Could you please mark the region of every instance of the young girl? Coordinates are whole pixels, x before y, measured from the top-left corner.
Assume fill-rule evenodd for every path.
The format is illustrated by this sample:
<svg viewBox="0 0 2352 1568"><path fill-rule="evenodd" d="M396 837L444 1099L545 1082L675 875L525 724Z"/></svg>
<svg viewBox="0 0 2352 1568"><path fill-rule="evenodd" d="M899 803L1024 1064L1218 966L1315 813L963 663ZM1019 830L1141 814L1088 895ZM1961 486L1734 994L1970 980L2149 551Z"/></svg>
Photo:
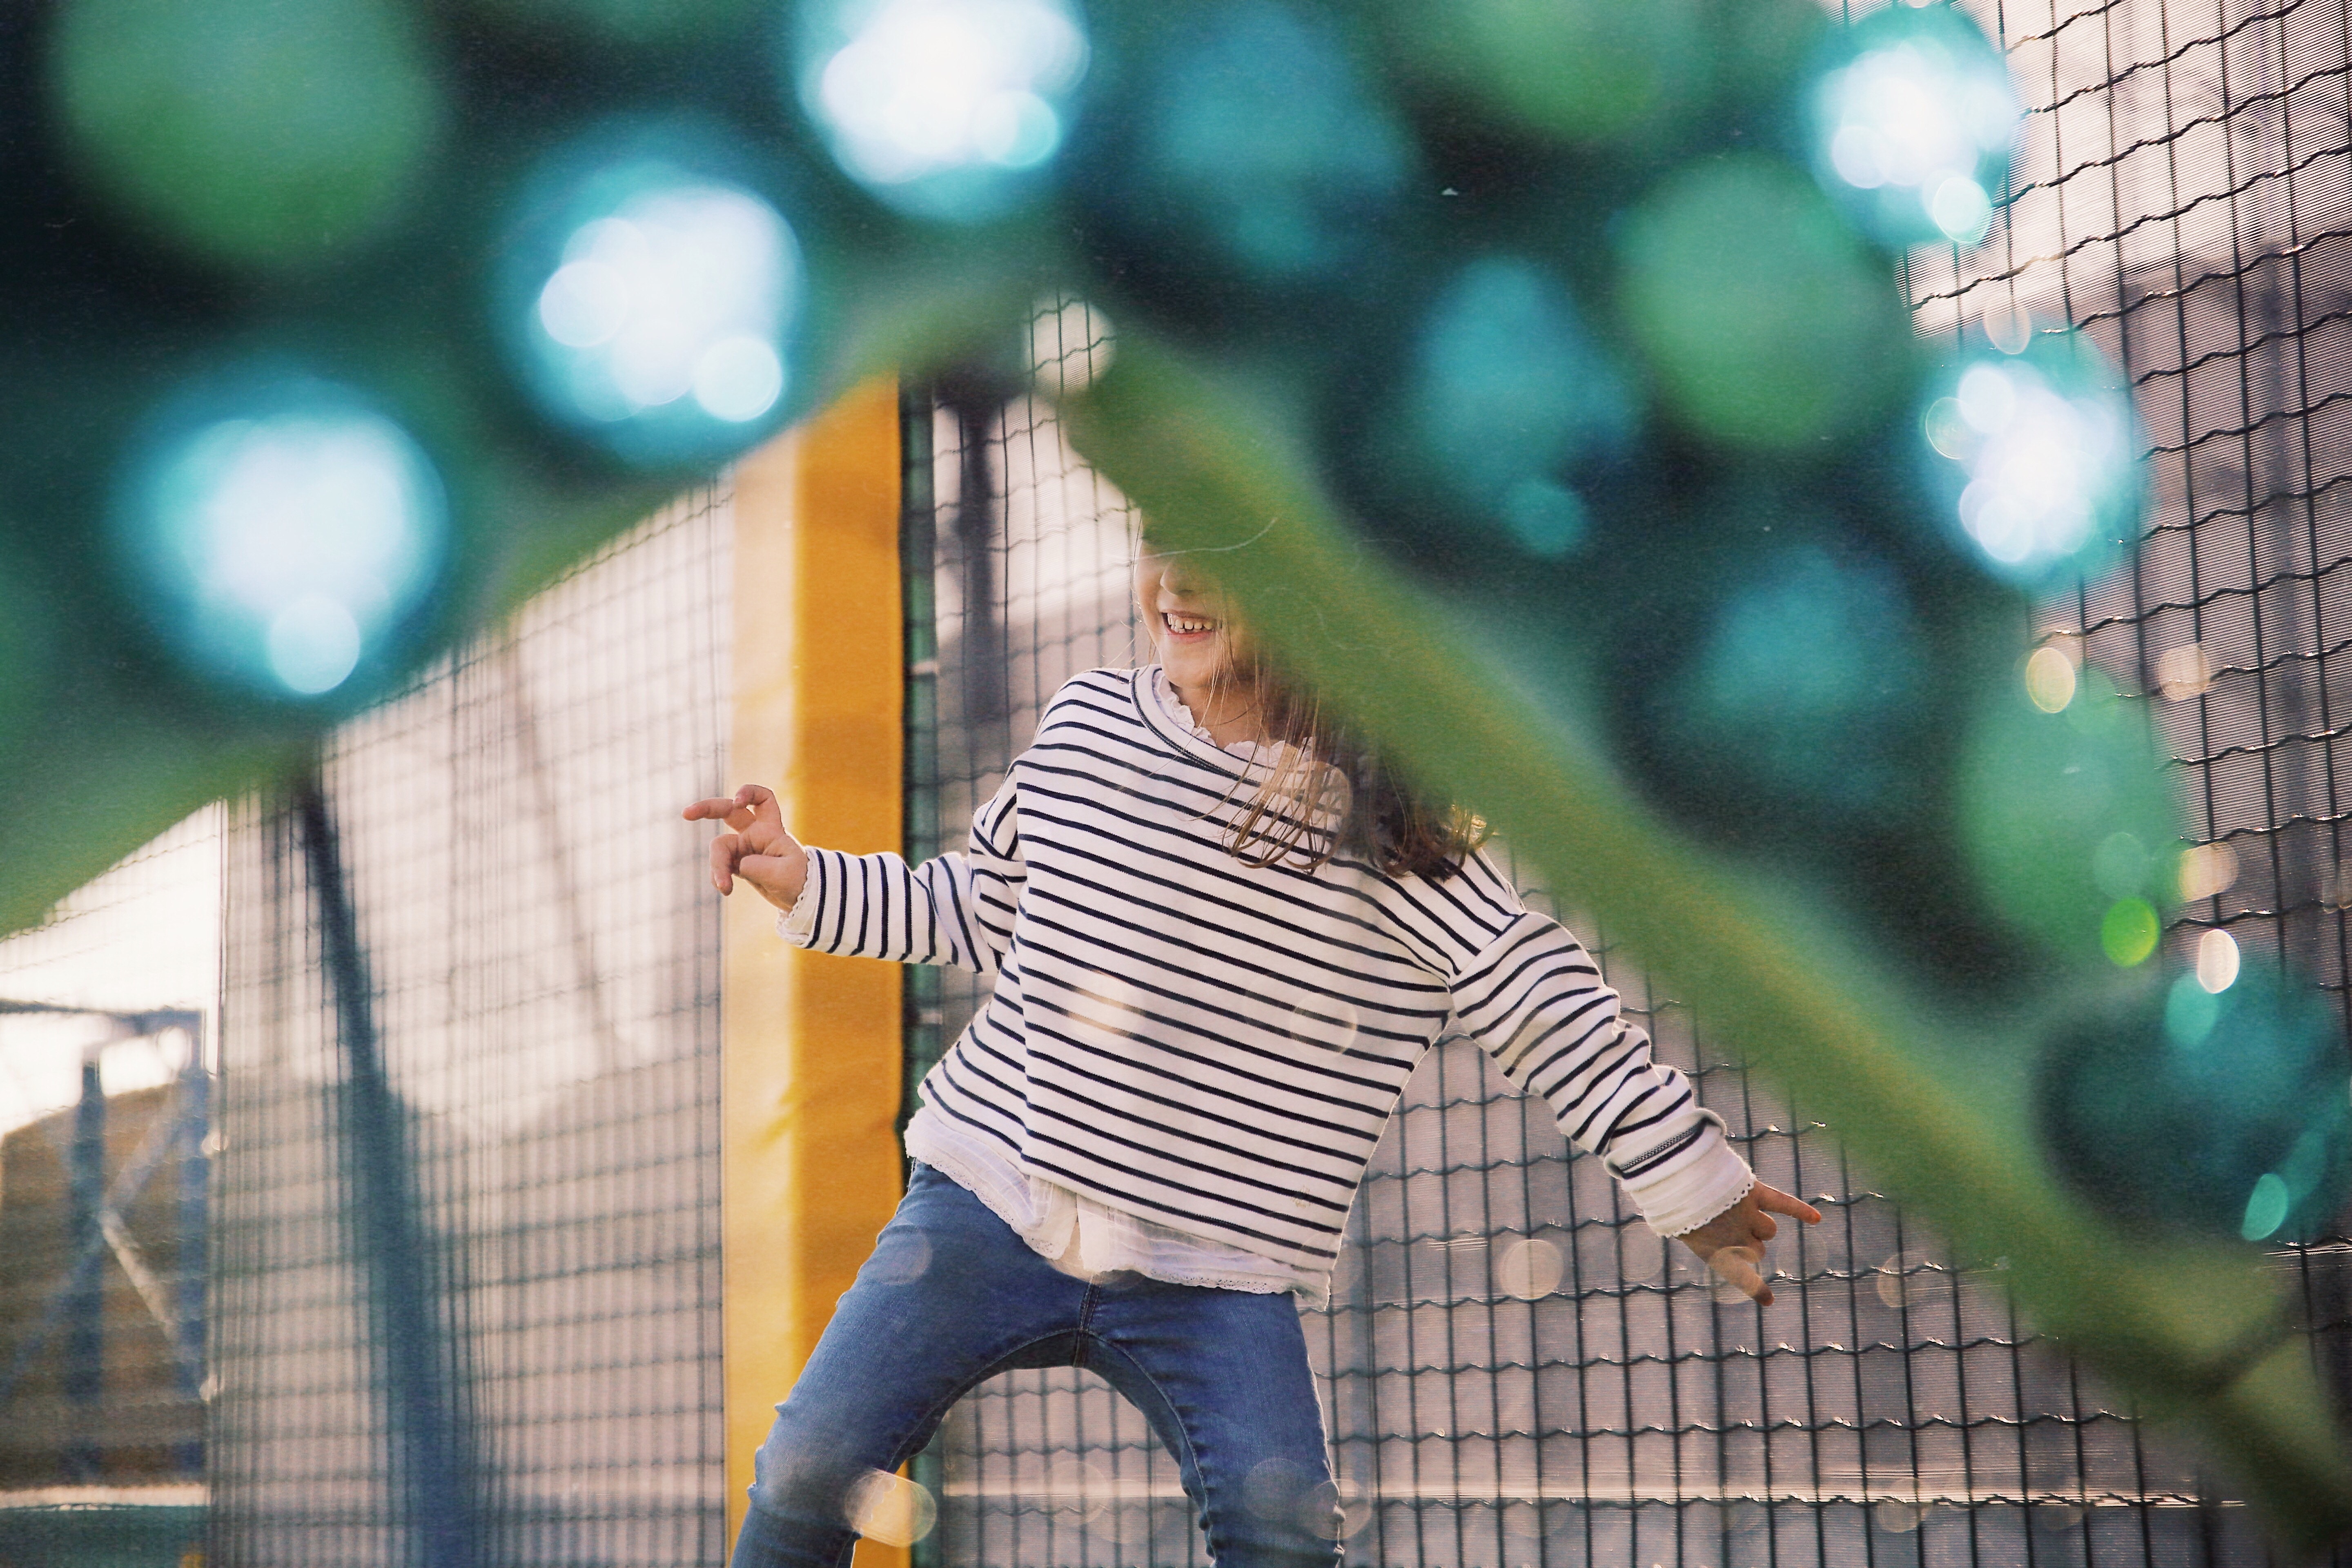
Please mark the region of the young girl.
<svg viewBox="0 0 2352 1568"><path fill-rule="evenodd" d="M1337 1563L1339 1518L1295 1296L1320 1300L1366 1164L1413 1065L1441 1035L1472 1036L1517 1084L1544 1097L1570 1139L1603 1160L1654 1228L1682 1240L1760 1303L1772 1301L1759 1266L1777 1214L1818 1222L1812 1207L1757 1182L1679 1072L1658 1063L1579 942L1556 922L1528 910L1476 846L1473 823L1419 803L1263 668L1215 592L1178 556L1145 552L1134 585L1159 664L1080 675L1057 692L997 795L974 816L967 850L913 868L893 854L854 856L797 844L764 786L688 806L688 819L725 819L710 864L721 894L740 877L782 910L786 940L827 952L963 967L994 978L992 998L926 1080L905 1142L915 1164L906 1197L835 1313L762 1447L734 1568L847 1563L860 1481L906 1462L964 1392L1010 1367L1085 1365L1139 1406L1179 1462L1215 1563L1229 1568Z"/></svg>

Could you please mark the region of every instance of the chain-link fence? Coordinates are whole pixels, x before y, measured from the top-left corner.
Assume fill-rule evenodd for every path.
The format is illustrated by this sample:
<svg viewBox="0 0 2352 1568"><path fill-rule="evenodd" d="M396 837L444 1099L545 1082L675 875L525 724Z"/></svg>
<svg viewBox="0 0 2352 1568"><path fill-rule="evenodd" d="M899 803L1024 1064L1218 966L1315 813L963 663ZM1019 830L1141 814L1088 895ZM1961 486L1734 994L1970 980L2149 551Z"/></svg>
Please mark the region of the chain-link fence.
<svg viewBox="0 0 2352 1568"><path fill-rule="evenodd" d="M2031 1334L1990 1280L1964 1273L1846 1163L1826 1130L1768 1091L1588 931L1663 1055L1691 1070L1764 1179L1822 1202L1826 1223L1780 1243L1781 1304L1761 1312L1723 1292L1630 1215L1597 1164L1570 1160L1549 1121L1465 1044L1436 1050L1411 1085L1353 1215L1331 1305L1310 1326L1357 1559L1388 1564L2236 1563L2263 1557L2242 1508ZM2352 473L2352 37L2343 2L2116 1L1972 7L2010 50L2032 110L2009 204L1982 247L1913 256L1905 270L1922 332L1967 338L2082 326L2128 370L2149 436L2157 503L2135 565L2048 610L2058 645L2155 704L2188 784L2200 898L2170 934L2176 959L2212 928L2231 931L2252 963L2288 952L2340 991L2347 981L2336 746L2352 629L2343 479ZM1040 403L954 384L908 404L909 603L919 648L909 808L929 853L990 793L1054 685L1075 670L1135 657L1123 556L1133 515L1068 453ZM1138 1415L1085 1373L1008 1373L958 1407L932 1456L944 1503L934 1562L1030 1564L1205 1562L1168 1459ZM2347 1244L2277 1249L2338 1389L2352 1387ZM920 1068L971 1011L968 984L929 979L910 1018L910 1067ZM1037 364L1049 384L1091 353L1092 317L1068 307L1039 313Z"/></svg>
<svg viewBox="0 0 2352 1568"><path fill-rule="evenodd" d="M2208 891L2174 935L2185 944L2205 929L2228 929L2250 957L2287 953L2339 992L2346 975L2335 743L2352 616L2342 568L2352 544L2352 50L2341 0L2263 5L2170 2L2083 7L2007 5L1988 11L2034 105L2006 219L1980 249L1915 258L1909 275L1923 330L1951 338L2082 327L2127 372L2147 437L2154 505L2135 564L2051 609L2048 626L2153 705L2183 769L2193 839L2223 847L2198 874Z"/></svg>
<svg viewBox="0 0 2352 1568"><path fill-rule="evenodd" d="M176 1561L204 1535L210 1180L218 972L217 916L223 814L214 807L179 825L60 904L41 926L0 942L0 1563Z"/></svg>
<svg viewBox="0 0 2352 1568"><path fill-rule="evenodd" d="M1908 277L1923 330L1950 337L2080 326L2126 372L2147 435L2153 505L2133 564L2048 610L2053 643L2145 697L2179 763L2193 898L2166 937L2173 959L2189 963L2215 931L2243 964L2287 963L2343 997L2347 991L2344 731L2352 665L2352 16L2341 0L2145 0L2137 5L1983 6L2034 107L2005 219L1979 250L1916 258ZM2352 1258L2341 1239L2273 1252L2339 1398L2352 1390Z"/></svg>
<svg viewBox="0 0 2352 1568"><path fill-rule="evenodd" d="M699 833L674 821L677 803L726 784L729 508L706 493L624 541L332 743L315 795L194 822L0 952L0 1510L10 1498L213 1501L215 1553L233 1563L451 1562L408 1500L435 1487L498 1563L715 1563L724 1552L718 1369L718 910L686 876ZM2245 1511L2060 1358L1847 1166L1825 1128L1778 1100L1587 930L1627 999L1771 1183L1824 1200L1826 1223L1780 1244L1781 1304L1759 1313L1661 1245L1474 1048L1441 1047L1414 1079L1354 1213L1332 1302L1308 1323L1357 1560L1389 1564L2193 1564L2261 1560ZM2352 644L2352 21L2344 0L1984 1L1971 7L2008 48L2032 110L2010 200L1983 247L1912 255L1906 276L1923 333L1960 339L2079 325L2128 370L2152 453L2155 505L2134 567L2048 609L2043 628L2152 705L2180 763L2201 893L2168 937L2175 960L2219 929L2255 964L2287 954L2341 994L2347 986L2336 746ZM1067 674L1139 657L1127 602L1131 511L1065 447L1045 405L1001 384L959 380L908 395L908 852L950 847ZM1082 1373L1010 1373L957 1408L926 1463L943 1506L925 1553L942 1565L1205 1562L1174 1471L1139 1415ZM2275 1249L2338 1390L2352 1385L2351 1245ZM909 1074L933 1060L977 1000L964 975L919 969L907 989ZM1050 390L1099 361L1101 322L1076 305L1038 313L1036 362ZM226 857L226 973L170 956L204 935L170 889L207 884Z"/></svg>
<svg viewBox="0 0 2352 1568"><path fill-rule="evenodd" d="M238 1563L704 1564L724 1555L719 1370L719 915L689 872L699 836L677 811L720 784L729 698L730 511L723 494L703 493L613 545L394 701L337 732L315 791L241 807L229 837L212 1424L213 1537L221 1561Z"/></svg>

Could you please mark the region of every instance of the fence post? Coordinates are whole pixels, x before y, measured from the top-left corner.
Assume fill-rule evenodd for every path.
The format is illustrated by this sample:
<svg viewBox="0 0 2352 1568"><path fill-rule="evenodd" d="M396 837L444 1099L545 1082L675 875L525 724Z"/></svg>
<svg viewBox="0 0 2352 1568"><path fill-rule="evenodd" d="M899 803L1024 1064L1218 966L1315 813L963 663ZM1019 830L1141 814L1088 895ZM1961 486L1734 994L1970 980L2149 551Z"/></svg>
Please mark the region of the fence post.
<svg viewBox="0 0 2352 1568"><path fill-rule="evenodd" d="M65 1446L65 1468L77 1480L97 1480L101 1471L101 1453L96 1432L104 1384L104 1273L98 1260L104 1245L101 1227L106 1194L107 1110L98 1049L92 1046L83 1056L69 1152L67 1256L75 1260L66 1286L63 1382L70 1425Z"/></svg>
<svg viewBox="0 0 2352 1568"><path fill-rule="evenodd" d="M727 908L722 1013L725 1399L730 1528L740 1527L757 1446L900 1194L901 975L898 965L796 952L775 935L775 910L740 888ZM729 786L758 781L776 789L786 825L807 842L859 854L901 847L903 660L898 548L900 440L896 382L877 379L850 391L829 411L739 465L735 481L735 675ZM858 1568L904 1567L905 1551L868 1540L858 1546Z"/></svg>
<svg viewBox="0 0 2352 1568"><path fill-rule="evenodd" d="M438 1295L442 1275L421 1219L403 1107L388 1080L376 1026L373 986L334 826L321 782L314 772L297 782L295 799L344 1068L340 1103L352 1239L363 1279L395 1448L394 1472L404 1494L402 1524L425 1568L474 1568L480 1557L470 1444L458 1411Z"/></svg>

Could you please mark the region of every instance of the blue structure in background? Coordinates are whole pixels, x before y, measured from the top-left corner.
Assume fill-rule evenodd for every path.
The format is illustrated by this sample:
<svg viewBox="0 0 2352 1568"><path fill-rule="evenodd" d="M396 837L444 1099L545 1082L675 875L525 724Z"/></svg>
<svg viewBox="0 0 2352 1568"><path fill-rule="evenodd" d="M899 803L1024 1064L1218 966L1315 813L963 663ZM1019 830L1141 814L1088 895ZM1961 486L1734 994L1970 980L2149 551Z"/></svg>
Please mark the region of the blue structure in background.
<svg viewBox="0 0 2352 1568"><path fill-rule="evenodd" d="M63 1468L69 1480L95 1481L100 1474L100 1450L92 1433L103 1394L104 1354L103 1289L98 1262L104 1249L106 1108L100 1065L94 1054L84 1057L68 1160L68 1242L76 1263L61 1289L65 1335L64 1391L76 1427L64 1450Z"/></svg>
<svg viewBox="0 0 2352 1568"><path fill-rule="evenodd" d="M471 1568L482 1558L473 1444L456 1391L462 1385L442 1314L441 1272L421 1215L403 1106L387 1076L374 1015L373 990L342 863L339 838L321 784L314 773L297 784L292 800L313 896L345 1070L340 1103L350 1218L363 1274L384 1397L392 1411L403 1502L402 1524L423 1568Z"/></svg>
<svg viewBox="0 0 2352 1568"><path fill-rule="evenodd" d="M97 1051L80 1063L77 1099L48 1131L64 1182L55 1211L26 1222L56 1237L54 1272L12 1323L15 1342L0 1372L0 1417L22 1440L29 1430L10 1405L39 1386L36 1372L53 1365L59 1413L50 1475L56 1486L94 1489L88 1502L0 1507L0 1563L105 1568L178 1564L204 1541L206 1509L185 1499L186 1487L206 1479L200 1415L195 1436L176 1436L202 1404L206 1361L211 1090L202 1013L181 1009L125 1012L0 999L0 1014L43 1014L96 1018L112 1026L110 1044L180 1031L189 1046L165 1099L127 1160L110 1155L109 1139L124 1133L123 1111L110 1103ZM142 1385L136 1350L125 1353L122 1325L107 1317L110 1253L132 1278L170 1352L170 1373ZM141 1201L164 1165L176 1161L172 1192L140 1208ZM166 1501L135 1501L140 1489L157 1485ZM158 1416L163 1433L142 1437L141 1421ZM150 1265L142 1249L170 1257L169 1268Z"/></svg>

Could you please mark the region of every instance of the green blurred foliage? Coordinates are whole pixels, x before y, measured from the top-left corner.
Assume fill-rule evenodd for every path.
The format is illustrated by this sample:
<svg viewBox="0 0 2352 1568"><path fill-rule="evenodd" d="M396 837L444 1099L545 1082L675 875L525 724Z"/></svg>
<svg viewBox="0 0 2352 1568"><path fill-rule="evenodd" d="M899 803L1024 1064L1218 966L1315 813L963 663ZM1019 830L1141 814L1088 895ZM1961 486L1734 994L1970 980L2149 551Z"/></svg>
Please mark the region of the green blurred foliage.
<svg viewBox="0 0 2352 1568"><path fill-rule="evenodd" d="M466 0L468 8L498 26L524 36L562 35L611 47L635 48L692 43L699 40L730 39L761 9L756 0Z"/></svg>
<svg viewBox="0 0 2352 1568"><path fill-rule="evenodd" d="M1958 826L1969 862L1987 900L1999 913L2068 963L2087 966L2108 961L2128 968L2148 956L2155 905L2170 902L2181 813L2142 705L2121 697L2102 671L2087 668L2061 711L2046 711L2033 701L2021 676L1991 689L1969 721L1957 775ZM2146 913L2127 906L2140 900Z"/></svg>
<svg viewBox="0 0 2352 1568"><path fill-rule="evenodd" d="M1716 57L1706 34L1710 8L1696 0L1649 0L1635 5L1611 0L1389 0L1385 6L1390 58L1407 74L1478 105L1505 125L1572 144L1659 132L1704 103Z"/></svg>
<svg viewBox="0 0 2352 1568"><path fill-rule="evenodd" d="M1612 490L1589 550L1564 576L1598 681L1608 749L1643 797L1696 839L1782 880L1791 900L1822 904L1869 927L1889 969L1946 1005L2013 1005L2045 967L1987 906L1952 839L1950 778L1966 719L1994 674L2018 608L1910 516L1902 475L1864 449L1834 460L1709 462L1685 448L1677 480Z"/></svg>
<svg viewBox="0 0 2352 1568"><path fill-rule="evenodd" d="M1716 110L1729 122L1729 140L1784 148L1803 133L1799 121L1801 102L1810 84L1805 72L1837 28L1828 9L1811 0L1710 0L1704 26L1709 42L1717 93Z"/></svg>
<svg viewBox="0 0 2352 1568"><path fill-rule="evenodd" d="M1790 449L1853 436L1903 394L1916 369L1907 322L1881 265L1838 216L1810 177L1778 159L1750 153L1694 162L1666 177L1625 216L1618 242L1617 304L1674 411L1696 433L1736 448Z"/></svg>
<svg viewBox="0 0 2352 1568"><path fill-rule="evenodd" d="M1362 44L1340 16L1322 6L1262 0L1211 0L1193 6L1116 9L1102 19L1085 112L1069 150L1071 199L1114 317L1139 315L1186 332L1264 351L1349 325L1345 311L1393 305L1411 195L1424 183L1419 148Z"/></svg>
<svg viewBox="0 0 2352 1568"><path fill-rule="evenodd" d="M1729 496L1719 504L1734 513L1751 508L1767 519L1744 536L1725 531L1745 547L1709 574L1702 603L1679 605L1688 615L1655 616L1651 637L1627 626L1612 651L1621 704L1618 742L1633 754L1649 756L1661 788L1718 824L1745 823L1754 835L1836 838L1895 824L1937 795L1938 702L1927 629L1894 563L1843 534L1832 516Z"/></svg>
<svg viewBox="0 0 2352 1568"><path fill-rule="evenodd" d="M2307 984L2284 981L2268 968L2242 974L2216 994L2189 973L2163 984L2152 974L2061 1025L2045 1046L2037 1091L2042 1128L2058 1170L2103 1208L2157 1236L2180 1229L2252 1241L2309 1241L2325 1236L2352 1194L2352 1110L2340 1026L2331 1001Z"/></svg>
<svg viewBox="0 0 2352 1568"><path fill-rule="evenodd" d="M1590 478L1635 456L1643 413L1640 386L1555 271L1526 254L1489 254L1472 258L1450 273L1400 337L1401 364L1385 375L1373 409L1349 408L1342 416L1348 464L1376 508L1481 555L1504 551L1551 561L1577 554L1593 528Z"/></svg>
<svg viewBox="0 0 2352 1568"><path fill-rule="evenodd" d="M239 268L276 268L314 263L378 235L419 195L450 118L445 86L407 6L378 0L63 0L51 45L48 84L72 151L101 188L136 219L203 259Z"/></svg>
<svg viewBox="0 0 2352 1568"><path fill-rule="evenodd" d="M47 584L34 575L32 563L9 536L10 529L0 523L0 736L26 734L44 714L47 696L52 687L58 633Z"/></svg>

